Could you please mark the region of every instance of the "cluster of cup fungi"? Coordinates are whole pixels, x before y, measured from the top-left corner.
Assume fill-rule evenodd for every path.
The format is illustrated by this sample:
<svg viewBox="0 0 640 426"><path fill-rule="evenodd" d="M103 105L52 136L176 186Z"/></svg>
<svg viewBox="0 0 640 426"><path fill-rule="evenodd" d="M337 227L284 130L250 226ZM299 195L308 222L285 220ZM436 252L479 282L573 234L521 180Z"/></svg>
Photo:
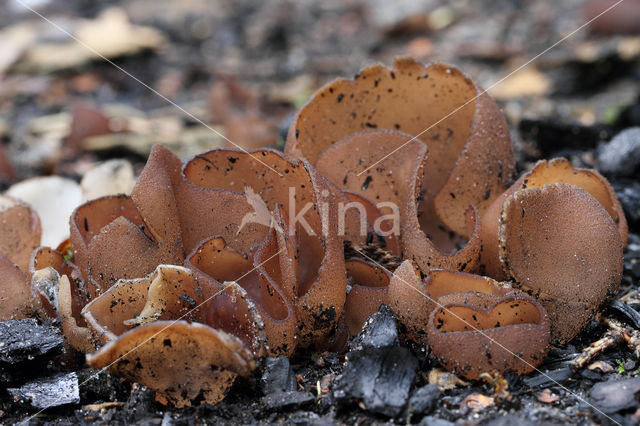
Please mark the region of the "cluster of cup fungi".
<svg viewBox="0 0 640 426"><path fill-rule="evenodd" d="M427 346L445 368L471 380L488 371L529 373L543 361L550 344L570 341L616 291L621 277L628 228L619 202L609 183L597 171L575 168L565 159L541 161L514 182L515 159L507 125L496 103L458 69L442 64L424 65L404 57L389 68L379 64L365 68L351 80L338 79L319 89L293 119L283 152L271 149L254 150L214 149L183 162L162 146L155 146L131 194L98 198L77 207L70 220L70 239L56 249L40 246L40 220L29 206L7 197L0 197L0 320L37 315L45 319L58 317L69 347L87 354L88 365L155 389L158 401L184 407L196 398L212 404L222 400L238 376L253 376L266 356L291 356L301 348L341 351L350 337L359 332L365 319L385 303L394 311L406 339Z"/></svg>

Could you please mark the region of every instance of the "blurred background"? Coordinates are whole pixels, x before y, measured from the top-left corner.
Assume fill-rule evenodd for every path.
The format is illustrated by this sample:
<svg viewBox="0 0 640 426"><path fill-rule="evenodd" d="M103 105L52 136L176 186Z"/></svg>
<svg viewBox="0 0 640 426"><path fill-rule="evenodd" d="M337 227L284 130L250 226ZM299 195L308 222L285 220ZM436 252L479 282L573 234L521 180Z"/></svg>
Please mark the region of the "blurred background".
<svg viewBox="0 0 640 426"><path fill-rule="evenodd" d="M294 110L308 100L313 91L337 76L350 78L362 67L375 62L390 64L395 56L410 55L424 62L443 61L457 66L499 100L511 127L520 167L542 156L566 155L580 165L594 165L595 148L621 130L640 123L640 0L627 0L499 84L495 83L607 8L616 1L492 0L327 0L323 1L295 0L142 0L120 1L70 0L0 0L0 191L19 180L35 176L57 174L77 181L100 162L114 158L127 158L138 172L153 143L164 143L183 158L226 143L221 134L247 148L269 145L280 146Z"/></svg>

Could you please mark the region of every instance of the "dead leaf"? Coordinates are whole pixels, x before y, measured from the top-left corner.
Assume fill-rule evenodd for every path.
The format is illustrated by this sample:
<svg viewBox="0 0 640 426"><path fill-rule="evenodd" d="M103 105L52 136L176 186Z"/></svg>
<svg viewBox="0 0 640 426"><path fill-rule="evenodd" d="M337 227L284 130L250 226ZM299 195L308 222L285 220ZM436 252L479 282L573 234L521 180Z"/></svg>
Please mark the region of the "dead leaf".
<svg viewBox="0 0 640 426"><path fill-rule="evenodd" d="M124 404L123 402L113 401L109 401L111 402L98 403L94 404L90 404L82 406L82 409L88 411L96 411L96 412L112 408L115 408L123 406Z"/></svg>
<svg viewBox="0 0 640 426"><path fill-rule="evenodd" d="M23 57L15 66L21 71L34 72L49 72L78 67L92 60L100 59L101 57L114 58L133 54L146 49L157 49L164 41L163 35L154 28L134 25L129 20L122 8L112 7L103 11L94 19L90 20L82 19L72 23L73 27L70 31L78 41L71 39L62 43L58 42L31 42Z"/></svg>
<svg viewBox="0 0 640 426"><path fill-rule="evenodd" d="M550 389L546 388L543 391L536 395L538 400L541 402L546 403L554 403L558 401L559 400L559 396L552 393Z"/></svg>
<svg viewBox="0 0 640 426"><path fill-rule="evenodd" d="M17 61L24 52L34 41L37 35L32 21L9 26L0 31L0 78Z"/></svg>
<svg viewBox="0 0 640 426"><path fill-rule="evenodd" d="M478 412L483 410L495 404L494 398L478 393L468 395L463 401L462 404L469 408L474 412Z"/></svg>
<svg viewBox="0 0 640 426"><path fill-rule="evenodd" d="M489 93L497 99L504 100L527 96L540 96L548 94L552 88L551 80L542 73L534 68L524 68L511 75L490 89Z"/></svg>
<svg viewBox="0 0 640 426"><path fill-rule="evenodd" d="M613 371L613 367L611 365L604 361L597 361L586 367L590 370L594 370L598 369L605 374L610 372Z"/></svg>
<svg viewBox="0 0 640 426"><path fill-rule="evenodd" d="M469 383L464 381L454 374L435 368L429 372L428 380L430 384L435 384L442 391L453 389L458 386L467 386Z"/></svg>
<svg viewBox="0 0 640 426"><path fill-rule="evenodd" d="M134 181L134 173L132 165L129 161L122 159L113 159L98 165L92 169L86 172L82 179L81 184L83 199L85 201L108 195L124 194L128 195L131 191Z"/></svg>

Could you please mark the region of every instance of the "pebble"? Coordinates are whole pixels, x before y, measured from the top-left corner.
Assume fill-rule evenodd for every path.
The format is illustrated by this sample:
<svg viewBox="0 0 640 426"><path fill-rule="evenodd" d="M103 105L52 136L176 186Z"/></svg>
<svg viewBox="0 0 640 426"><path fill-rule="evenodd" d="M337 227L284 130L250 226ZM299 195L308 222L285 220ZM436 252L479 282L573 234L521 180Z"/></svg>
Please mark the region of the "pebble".
<svg viewBox="0 0 640 426"><path fill-rule="evenodd" d="M638 406L638 402L634 395L640 391L640 377L599 383L595 384L590 392L591 402L600 410L607 414L611 414Z"/></svg>
<svg viewBox="0 0 640 426"><path fill-rule="evenodd" d="M411 415L421 415L430 413L435 407L442 393L436 385L432 384L427 385L417 389L413 392L409 400L409 411Z"/></svg>
<svg viewBox="0 0 640 426"><path fill-rule="evenodd" d="M606 174L622 176L633 176L640 165L640 127L632 127L619 133L609 142L600 148L598 157L599 165L599 169Z"/></svg>
<svg viewBox="0 0 640 426"><path fill-rule="evenodd" d="M640 225L640 183L626 179L624 182L615 182L612 184L616 192L618 198L623 208L625 215L630 227L634 226L639 227ZM636 228L636 230L640 230L640 228Z"/></svg>

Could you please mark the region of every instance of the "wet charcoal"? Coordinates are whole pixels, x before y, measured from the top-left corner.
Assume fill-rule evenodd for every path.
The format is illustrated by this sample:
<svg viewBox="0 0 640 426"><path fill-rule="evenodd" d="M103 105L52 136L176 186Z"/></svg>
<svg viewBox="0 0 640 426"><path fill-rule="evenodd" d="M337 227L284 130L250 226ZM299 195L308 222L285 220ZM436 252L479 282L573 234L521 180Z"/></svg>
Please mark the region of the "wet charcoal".
<svg viewBox="0 0 640 426"><path fill-rule="evenodd" d="M315 399L313 395L309 392L303 392L293 391L291 392L282 392L270 394L262 398L262 402L266 408L271 410L280 409L290 409L297 408L312 403Z"/></svg>
<svg viewBox="0 0 640 426"><path fill-rule="evenodd" d="M640 313L627 304L622 302L618 300L613 300L609 306L610 310L615 312L618 316L622 317L625 321L636 329L640 329Z"/></svg>
<svg viewBox="0 0 640 426"><path fill-rule="evenodd" d="M420 421L419 426L453 426L455 423L448 421L447 420L429 416L423 418L421 422Z"/></svg>
<svg viewBox="0 0 640 426"><path fill-rule="evenodd" d="M80 384L80 396L82 404L89 404L104 401L124 401L128 398L131 391L131 386L129 383L109 374L105 371L90 369L84 369L77 372Z"/></svg>
<svg viewBox="0 0 640 426"><path fill-rule="evenodd" d="M570 367L565 367L539 374L529 378L524 379L525 384L530 387L544 387L549 386L566 381L571 377L572 371Z"/></svg>
<svg viewBox="0 0 640 426"><path fill-rule="evenodd" d="M432 384L427 385L417 389L413 392L409 400L409 404L408 408L410 415L416 416L430 413L435 407L442 393L436 385Z"/></svg>
<svg viewBox="0 0 640 426"><path fill-rule="evenodd" d="M640 390L640 376L636 378L605 382L594 385L590 392L591 402L606 414L612 414L620 411L637 407L639 403L636 395Z"/></svg>
<svg viewBox="0 0 640 426"><path fill-rule="evenodd" d="M632 230L635 229L640 231L640 183L630 180L616 181L612 184L621 203L627 220Z"/></svg>
<svg viewBox="0 0 640 426"><path fill-rule="evenodd" d="M599 168L605 174L621 176L634 176L640 165L640 127L633 127L625 130L619 133L608 143L600 148L598 156Z"/></svg>
<svg viewBox="0 0 640 426"><path fill-rule="evenodd" d="M372 315L366 320L362 330L352 341L350 345L352 350L356 350L364 348L380 348L396 346L399 344L397 326L397 322L391 310L388 306L383 304L376 313Z"/></svg>
<svg viewBox="0 0 640 426"><path fill-rule="evenodd" d="M297 385L295 375L290 365L289 360L285 357L279 357L277 358L267 358L263 375L262 376L262 386L264 394L269 394L282 392L293 391L297 390Z"/></svg>
<svg viewBox="0 0 640 426"><path fill-rule="evenodd" d="M584 378L590 380L596 381L600 381L602 378L602 374L598 371L596 370L584 369L580 371L580 375Z"/></svg>
<svg viewBox="0 0 640 426"><path fill-rule="evenodd" d="M45 325L38 325L35 319L22 319L3 322L0 322L0 363L13 364L29 361L39 358L45 357L49 358L63 352L63 344L64 340L57 328Z"/></svg>
<svg viewBox="0 0 640 426"><path fill-rule="evenodd" d="M64 352L64 340L58 328L47 325L38 325L35 319L24 319L0 322L0 383L13 384L22 383L29 378L37 376L45 370L49 361L56 356Z"/></svg>
<svg viewBox="0 0 640 426"><path fill-rule="evenodd" d="M415 377L418 362L408 349L401 347L349 351L342 375L336 378L334 389L334 395L338 401L345 403L354 400L361 401L370 411L392 417L396 416L401 413L408 400L410 387Z"/></svg>
<svg viewBox="0 0 640 426"><path fill-rule="evenodd" d="M561 150L587 150L595 148L599 143L607 140L613 136L613 132L609 126L601 125L587 126L574 123L563 123L547 119L525 119L520 120L519 129L523 139L530 140L535 142L543 157L549 157L553 154Z"/></svg>
<svg viewBox="0 0 640 426"><path fill-rule="evenodd" d="M19 404L30 406L38 409L42 409L80 403L80 398L78 378L75 372L63 374L36 380L28 383L18 388L8 388L7 391Z"/></svg>

